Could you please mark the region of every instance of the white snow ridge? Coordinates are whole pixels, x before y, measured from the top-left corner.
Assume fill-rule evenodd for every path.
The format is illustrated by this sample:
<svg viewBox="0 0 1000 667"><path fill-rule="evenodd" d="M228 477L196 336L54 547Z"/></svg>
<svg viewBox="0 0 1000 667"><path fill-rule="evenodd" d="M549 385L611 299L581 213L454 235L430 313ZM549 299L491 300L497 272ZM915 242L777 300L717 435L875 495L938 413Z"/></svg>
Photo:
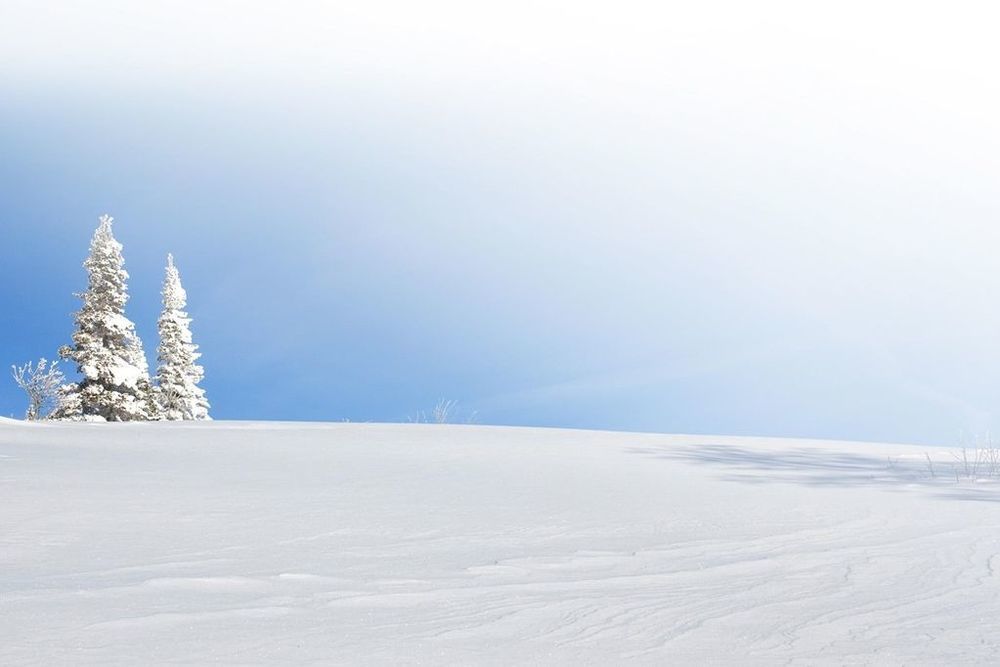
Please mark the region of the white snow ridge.
<svg viewBox="0 0 1000 667"><path fill-rule="evenodd" d="M193 422L105 424L1 422L0 442L0 664L462 664L919 664L1000 663L1000 492L989 483L960 480L945 474L951 454L907 446L458 426Z"/></svg>

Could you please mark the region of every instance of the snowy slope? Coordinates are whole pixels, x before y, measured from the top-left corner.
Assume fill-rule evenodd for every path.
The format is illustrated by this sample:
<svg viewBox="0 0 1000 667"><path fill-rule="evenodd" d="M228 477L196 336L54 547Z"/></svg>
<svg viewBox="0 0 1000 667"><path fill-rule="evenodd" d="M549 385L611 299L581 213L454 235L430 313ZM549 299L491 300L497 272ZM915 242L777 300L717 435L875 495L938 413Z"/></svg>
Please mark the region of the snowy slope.
<svg viewBox="0 0 1000 667"><path fill-rule="evenodd" d="M454 426L254 423L27 425L4 421L0 434L0 664L298 663L427 664L591 663L684 664L774 664L789 660L813 664L943 664L1000 662L1000 496L989 483L957 482L943 474L952 453L906 446ZM931 477L924 452L937 459L937 477Z"/></svg>

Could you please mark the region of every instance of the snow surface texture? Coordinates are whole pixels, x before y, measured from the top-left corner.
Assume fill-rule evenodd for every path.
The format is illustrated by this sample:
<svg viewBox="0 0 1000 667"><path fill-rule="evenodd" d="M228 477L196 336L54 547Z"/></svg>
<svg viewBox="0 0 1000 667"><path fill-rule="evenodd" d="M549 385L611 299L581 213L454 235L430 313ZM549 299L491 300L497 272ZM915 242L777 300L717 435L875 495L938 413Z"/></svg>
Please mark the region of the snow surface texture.
<svg viewBox="0 0 1000 667"><path fill-rule="evenodd" d="M259 664L263 663L466 664L552 663L733 664L959 664L1000 662L1000 489L944 476L952 452L906 446L457 426L190 422L135 424L0 424L0 664ZM930 474L925 451L937 460L937 477Z"/></svg>

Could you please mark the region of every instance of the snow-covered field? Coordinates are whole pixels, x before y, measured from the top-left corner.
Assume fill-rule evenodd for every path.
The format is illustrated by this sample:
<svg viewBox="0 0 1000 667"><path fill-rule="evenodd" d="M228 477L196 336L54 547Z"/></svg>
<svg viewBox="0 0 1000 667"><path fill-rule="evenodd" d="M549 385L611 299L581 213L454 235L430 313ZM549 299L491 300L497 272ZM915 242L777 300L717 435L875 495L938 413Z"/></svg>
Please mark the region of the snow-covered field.
<svg viewBox="0 0 1000 667"><path fill-rule="evenodd" d="M200 663L395 664L623 663L674 664L955 664L1000 662L1000 489L989 483L957 482L949 472L952 452L921 447L719 437L669 436L465 426L243 423L29 425L0 422L0 665ZM938 460L933 478L924 453Z"/></svg>

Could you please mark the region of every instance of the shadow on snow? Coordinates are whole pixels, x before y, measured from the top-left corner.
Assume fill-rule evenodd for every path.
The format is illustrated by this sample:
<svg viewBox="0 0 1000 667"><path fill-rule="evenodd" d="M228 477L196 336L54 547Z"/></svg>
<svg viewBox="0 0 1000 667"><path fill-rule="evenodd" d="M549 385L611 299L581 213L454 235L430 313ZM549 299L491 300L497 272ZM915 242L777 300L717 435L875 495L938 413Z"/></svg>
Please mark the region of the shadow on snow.
<svg viewBox="0 0 1000 667"><path fill-rule="evenodd" d="M721 469L723 480L751 484L789 483L820 487L878 487L888 490L934 489L936 497L979 502L1000 502L1000 485L994 485L991 480L981 483L955 475L958 463L934 460L932 466L926 460L844 453L798 447L777 451L760 450L728 445L704 444L666 449L637 447L628 449L630 453L661 459L678 461Z"/></svg>

